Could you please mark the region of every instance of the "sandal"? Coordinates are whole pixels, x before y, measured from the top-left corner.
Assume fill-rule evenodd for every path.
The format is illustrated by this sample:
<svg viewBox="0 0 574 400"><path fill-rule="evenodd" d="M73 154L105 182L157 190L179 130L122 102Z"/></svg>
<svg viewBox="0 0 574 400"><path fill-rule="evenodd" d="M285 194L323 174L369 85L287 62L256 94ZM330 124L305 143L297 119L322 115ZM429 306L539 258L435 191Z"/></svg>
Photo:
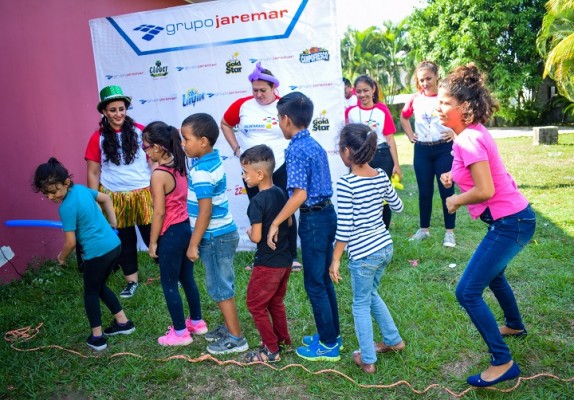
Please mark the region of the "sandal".
<svg viewBox="0 0 574 400"><path fill-rule="evenodd" d="M279 351L273 354L266 346L262 346L258 351L251 352L246 355L244 359L245 363L262 362L267 362L272 363L276 362L281 361L281 356L280 358Z"/></svg>
<svg viewBox="0 0 574 400"><path fill-rule="evenodd" d="M292 271L295 272L299 272L301 271L303 266L302 265L301 263L295 260L294 260L292 264Z"/></svg>

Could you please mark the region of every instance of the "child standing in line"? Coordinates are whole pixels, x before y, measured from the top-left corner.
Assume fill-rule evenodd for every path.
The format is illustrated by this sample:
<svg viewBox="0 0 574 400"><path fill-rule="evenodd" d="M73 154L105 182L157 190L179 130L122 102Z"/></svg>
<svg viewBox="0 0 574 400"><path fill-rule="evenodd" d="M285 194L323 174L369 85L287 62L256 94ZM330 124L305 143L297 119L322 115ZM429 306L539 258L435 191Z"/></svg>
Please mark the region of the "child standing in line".
<svg viewBox="0 0 574 400"><path fill-rule="evenodd" d="M391 260L393 253L393 245L391 237L382 219L383 204L387 203L392 211L401 212L403 205L385 172L381 168L374 169L368 164L377 150L377 134L364 124L349 124L343 128L340 135L339 148L340 155L345 165L350 168L351 172L342 176L337 183L338 214L336 240L333 258L329 271L332 280L338 283L341 279L339 271L341 258L346 247L349 258L348 267L350 271L353 300L352 306L355 328L360 350L353 353L354 362L366 373L375 373L376 352L401 351L405 346L388 309L378 292L378 287L386 267ZM373 326L370 316L373 316L383 336L383 342L375 345L373 338Z"/></svg>
<svg viewBox="0 0 574 400"><path fill-rule="evenodd" d="M217 302L225 323L204 336L210 343L206 349L212 354L226 354L248 350L248 344L240 328L234 290L235 279L233 261L234 256L239 240L236 224L233 220L228 207L226 176L218 150L213 148L219 135L219 127L212 117L205 113L196 113L186 118L182 124L183 148L187 156L195 159L189 172L188 187L188 211L193 227L193 231L186 255L192 261L196 261L200 256L205 267L206 285L209 295Z"/></svg>
<svg viewBox="0 0 574 400"><path fill-rule="evenodd" d="M57 159L52 157L48 162L37 167L32 188L37 192L41 192L50 200L59 205L59 213L65 235L64 245L57 257L59 264L63 265L78 243L82 245L84 254L84 305L91 328L86 344L97 352L107 348L107 341L104 335L129 334L136 330L133 322L128 320L117 297L105 284L121 254L121 241L113 230L117 225L116 218L111 198L107 195L72 182L71 177L67 170ZM113 324L102 332L100 298L114 316ZM102 208L107 218L102 214Z"/></svg>
<svg viewBox="0 0 574 400"><path fill-rule="evenodd" d="M318 334L303 337L303 346L296 349L297 355L310 361L340 361L341 341L337 301L333 283L329 276L329 268L332 258L336 226L336 214L330 199L332 195L331 176L326 152L317 141L313 139L307 129L312 119L314 107L312 101L301 92L292 92L280 99L277 105L280 126L285 137L290 143L286 151L286 162L288 178L287 188L291 197L271 224L267 238L267 245L274 250L278 245L279 226L293 215L299 207L300 213L298 232L301 242L305 288L312 307Z"/></svg>
<svg viewBox="0 0 574 400"><path fill-rule="evenodd" d="M202 318L199 292L194 277L194 264L185 256L191 235L191 228L187 208L187 181L186 160L178 130L160 121L156 121L149 124L143 131L143 148L147 156L158 165L151 174L151 187L153 203L153 213L150 238L149 253L151 257L159 259L160 277L164 295L173 325L169 327L165 335L158 338L158 343L163 346L180 346L189 345L193 340L191 334L204 334L209 330ZM177 287L180 281L188 302L190 317L185 321L182 300Z"/></svg>
<svg viewBox="0 0 574 400"><path fill-rule="evenodd" d="M272 178L275 165L274 151L267 145L257 145L246 150L240 157L243 172L242 176L248 187L258 187L258 193L251 199L247 212L251 225L247 232L251 241L257 244L252 273L247 290L247 305L256 326L261 336L262 343L258 351L249 353L245 358L246 362L260 361L265 362L276 362L281 360L280 353L280 346L291 346L291 340L288 330L284 299L291 270L292 260L289 243L289 227L291 218L280 224L277 244L275 250L269 248L266 239L271 223L287 202L287 197L281 188L274 185Z"/></svg>

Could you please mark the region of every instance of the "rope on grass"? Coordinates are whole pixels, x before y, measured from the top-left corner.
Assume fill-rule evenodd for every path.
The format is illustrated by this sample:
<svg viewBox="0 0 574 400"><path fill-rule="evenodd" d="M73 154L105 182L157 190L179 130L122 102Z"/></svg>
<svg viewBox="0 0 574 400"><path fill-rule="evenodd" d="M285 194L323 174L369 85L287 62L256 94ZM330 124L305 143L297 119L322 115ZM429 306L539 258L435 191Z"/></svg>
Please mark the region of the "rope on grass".
<svg viewBox="0 0 574 400"><path fill-rule="evenodd" d="M470 387L458 393L444 386L435 383L429 385L422 390L415 389L408 381L402 380L387 385L379 384L362 384L342 372L335 369L324 369L314 372L301 364L289 364L279 368L272 364L259 361L244 363L234 360L220 360L209 354L203 354L196 358L182 354L161 358L151 358L150 361L167 362L174 360L182 360L193 363L211 361L220 366L233 365L240 367L247 367L257 365L261 365L278 372L282 372L292 368L299 368L312 375L332 374L337 375L359 387L369 389L389 389L403 385L408 387L414 393L420 395L426 394L432 389L437 389L442 390L459 399L476 388ZM6 332L4 336L5 341L10 343L10 347L16 351L23 352L30 352L48 349L55 349L64 351L78 356L82 358L105 358L100 355L87 355L74 350L68 349L58 345L48 345L25 349L17 347L15 343L25 342L30 340L37 336L43 323L39 323L35 328L30 326ZM549 373L540 373L527 377L518 377L514 386L507 389L501 389L494 387L481 388L483 389L505 393L511 392L517 389L520 385L522 381L528 381L544 377L553 379L564 382L570 382L574 381L574 377L564 379ZM129 356L141 359L145 359L145 357L131 352L119 352L107 356L111 359Z"/></svg>

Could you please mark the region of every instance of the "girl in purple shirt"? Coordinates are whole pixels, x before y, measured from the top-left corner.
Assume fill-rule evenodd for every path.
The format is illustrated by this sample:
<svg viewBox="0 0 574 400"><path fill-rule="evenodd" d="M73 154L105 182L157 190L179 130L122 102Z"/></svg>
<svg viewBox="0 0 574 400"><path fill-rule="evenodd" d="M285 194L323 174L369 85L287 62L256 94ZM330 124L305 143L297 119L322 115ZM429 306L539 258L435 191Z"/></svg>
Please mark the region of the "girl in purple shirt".
<svg viewBox="0 0 574 400"><path fill-rule="evenodd" d="M470 385L481 387L491 386L500 382L516 378L520 375L520 367L513 361L508 347L504 341L504 337L522 338L527 334L512 290L505 276L505 271L508 264L533 237L536 223L535 214L507 171L500 157L496 144L484 124L499 107L485 86L482 75L475 65L472 63L455 69L440 84L438 95L438 113L442 124L455 132L456 136L453 147L454 160L451 171L441 175L441 181L447 189L455 183L459 186L461 193L452 195L445 200L449 213L454 213L460 206L467 205L472 218L483 220L488 226L486 235L473 254L456 288L456 298L466 311L486 343L491 354L491 365L483 372L469 377L467 381ZM491 289L503 311L505 322L502 326L498 326L494 316L482 297L483 292L487 287Z"/></svg>

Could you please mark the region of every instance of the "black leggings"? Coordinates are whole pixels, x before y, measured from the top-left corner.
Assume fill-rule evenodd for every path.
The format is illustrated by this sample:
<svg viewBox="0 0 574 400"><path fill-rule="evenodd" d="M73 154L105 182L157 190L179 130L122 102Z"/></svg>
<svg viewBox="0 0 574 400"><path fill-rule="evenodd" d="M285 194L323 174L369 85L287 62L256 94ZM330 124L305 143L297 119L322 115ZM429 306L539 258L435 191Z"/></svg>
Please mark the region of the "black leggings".
<svg viewBox="0 0 574 400"><path fill-rule="evenodd" d="M273 182L275 185L282 189L287 197L288 199L287 184L287 176L286 165L285 163L275 171L272 176ZM296 260L297 256L297 227L296 218L292 217L292 224L289 229L289 233L288 235L290 252L293 260ZM256 187L248 187L244 180L244 184L249 199L253 198L260 190Z"/></svg>
<svg viewBox="0 0 574 400"><path fill-rule="evenodd" d="M106 286L106 282L118 261L121 251L121 245L102 256L94 258L88 260L84 260L84 272L83 276L84 282L84 303L85 309L91 328L102 326L101 317L100 298L114 316L121 311L122 307L114 292Z"/></svg>
<svg viewBox="0 0 574 400"><path fill-rule="evenodd" d="M390 147L386 144L379 144L379 145L375 154L369 165L374 168L379 168L383 169L390 179L392 175L394 164L390 151ZM388 204L385 204L383 208L383 220L388 230L390 226L392 213L390 208Z"/></svg>
<svg viewBox="0 0 574 400"><path fill-rule="evenodd" d="M124 275L127 276L138 272L138 266L137 255L138 251L137 246L137 234L134 226L130 227L118 229L118 233L122 246L122 251L118 263L122 270ZM138 225L138 229L145 244L149 246L151 228L151 224L149 225Z"/></svg>

